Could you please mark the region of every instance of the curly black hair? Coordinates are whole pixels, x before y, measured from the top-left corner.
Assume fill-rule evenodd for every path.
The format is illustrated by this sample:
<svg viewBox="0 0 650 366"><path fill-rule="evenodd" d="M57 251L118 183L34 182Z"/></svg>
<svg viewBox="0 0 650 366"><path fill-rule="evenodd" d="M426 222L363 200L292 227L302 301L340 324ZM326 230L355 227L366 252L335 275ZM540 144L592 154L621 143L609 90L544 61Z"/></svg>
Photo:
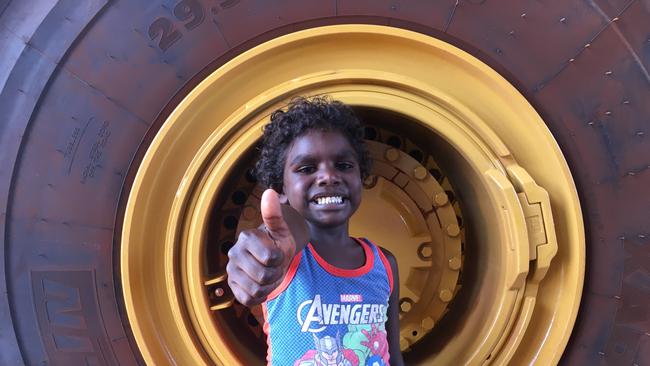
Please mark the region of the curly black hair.
<svg viewBox="0 0 650 366"><path fill-rule="evenodd" d="M299 97L291 100L286 110L279 109L272 113L269 123L264 126L260 147L260 156L255 167L255 173L259 182L266 187L272 188L278 192L283 192L283 178L286 153L294 140L312 130L328 132L332 131L339 132L348 139L357 156L362 180L369 175L371 161L364 140L364 129L356 115L348 105L325 96L318 96L309 98Z"/></svg>

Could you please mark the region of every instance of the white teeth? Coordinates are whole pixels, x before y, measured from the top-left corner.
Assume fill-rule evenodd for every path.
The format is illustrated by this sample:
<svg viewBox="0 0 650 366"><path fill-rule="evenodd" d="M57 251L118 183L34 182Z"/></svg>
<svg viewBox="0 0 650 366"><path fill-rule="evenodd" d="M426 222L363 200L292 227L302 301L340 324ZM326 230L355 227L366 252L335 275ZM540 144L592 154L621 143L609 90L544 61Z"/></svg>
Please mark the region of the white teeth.
<svg viewBox="0 0 650 366"><path fill-rule="evenodd" d="M341 204L343 199L341 196L334 196L330 197L318 197L316 200L318 205L331 204Z"/></svg>

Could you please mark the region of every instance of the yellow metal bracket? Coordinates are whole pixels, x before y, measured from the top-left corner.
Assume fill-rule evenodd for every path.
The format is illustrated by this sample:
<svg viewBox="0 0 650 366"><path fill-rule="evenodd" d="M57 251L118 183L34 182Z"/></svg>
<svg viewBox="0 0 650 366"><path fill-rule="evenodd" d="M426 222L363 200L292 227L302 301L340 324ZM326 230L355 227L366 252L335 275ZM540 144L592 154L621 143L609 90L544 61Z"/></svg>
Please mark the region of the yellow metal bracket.
<svg viewBox="0 0 650 366"><path fill-rule="evenodd" d="M525 281L529 268L529 260L528 247L520 244L527 241L526 227L524 223L524 216L516 195L516 190L508 179L498 169L491 169L484 173L489 179L495 189L495 196L498 206L501 210L499 212L503 226L500 230L503 230L502 236L507 241L508 249L507 261L508 277L508 282L510 289L522 289L525 285Z"/></svg>
<svg viewBox="0 0 650 366"><path fill-rule="evenodd" d="M531 275L529 279L529 284L538 284L546 275L552 259L556 255L558 248L557 240L549 196L546 190L536 184L532 177L521 167L517 165L511 165L506 168L509 176L518 194L521 205L524 213L530 248L531 271Z"/></svg>
<svg viewBox="0 0 650 366"><path fill-rule="evenodd" d="M536 296L539 288L539 284L546 274L553 258L557 252L557 241L548 192L535 183L533 179L526 170L515 163L506 164L506 170L508 177L508 183L512 184L509 188L515 191L523 215L517 215L524 220L525 226L520 222L519 229L527 231L528 255L526 268L528 275L523 286L524 290L521 305L512 316L508 327L509 331L501 338L504 342L497 345L494 350L498 355L494 361L498 364L508 362L515 352L521 342L532 317L537 300ZM511 190L510 198L513 199Z"/></svg>

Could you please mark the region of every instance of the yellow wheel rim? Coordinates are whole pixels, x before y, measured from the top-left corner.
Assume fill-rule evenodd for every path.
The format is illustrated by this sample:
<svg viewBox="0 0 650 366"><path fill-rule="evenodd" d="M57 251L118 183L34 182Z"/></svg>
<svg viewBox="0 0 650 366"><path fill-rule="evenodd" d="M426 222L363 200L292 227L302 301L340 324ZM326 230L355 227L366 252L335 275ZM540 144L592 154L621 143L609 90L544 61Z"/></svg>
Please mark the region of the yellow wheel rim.
<svg viewBox="0 0 650 366"><path fill-rule="evenodd" d="M207 271L207 261L224 259L206 258L211 216L219 197L254 146L271 111L286 104L292 96L326 94L359 108L390 111L411 122L396 126L380 126L421 142L445 168L454 189L462 198L464 231L447 223L438 230L449 238L464 237L463 288L435 288L439 293L414 304L414 309L402 314L402 347L414 363L433 364L534 363L546 364L557 362L568 340L578 308L584 272L584 236L578 198L569 171L560 150L540 117L515 88L483 63L449 44L412 32L382 26L344 25L310 29L278 38L242 54L210 75L182 101L157 134L141 163L128 200L122 237L121 264L125 303L136 341L148 364L253 364L261 361L227 318L233 302L225 284L225 274ZM418 188L423 201L430 200L432 221L441 226L444 202L439 190ZM461 266L461 254L450 251L439 255L455 269L443 276L450 285ZM363 210L353 223L353 233L372 237L373 228ZM442 301L450 312L439 320L447 326L435 327L438 320L426 315ZM419 180L434 179L413 165L402 172ZM392 246L398 238L375 238L399 256L401 248ZM411 275L400 268L402 292L409 291L408 281Z"/></svg>

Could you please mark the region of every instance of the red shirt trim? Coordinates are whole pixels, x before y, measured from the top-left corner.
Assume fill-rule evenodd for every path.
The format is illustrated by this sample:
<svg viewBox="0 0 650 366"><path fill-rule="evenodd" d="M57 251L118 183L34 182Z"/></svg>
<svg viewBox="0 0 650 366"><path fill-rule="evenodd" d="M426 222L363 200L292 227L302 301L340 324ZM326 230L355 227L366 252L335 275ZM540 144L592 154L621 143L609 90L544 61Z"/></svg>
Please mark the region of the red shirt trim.
<svg viewBox="0 0 650 366"><path fill-rule="evenodd" d="M262 309L264 321L263 330L267 336L267 365L271 365L272 355L272 351L270 339L270 325L268 319L268 312L267 305L266 303L262 303Z"/></svg>
<svg viewBox="0 0 650 366"><path fill-rule="evenodd" d="M271 292L267 297L266 301L272 300L281 294L289 285L294 277L296 273L302 257L302 252L298 252L293 258L283 280L278 287Z"/></svg>
<svg viewBox="0 0 650 366"><path fill-rule="evenodd" d="M374 262L374 258L372 250L368 244L355 238L354 240L363 247L366 260L364 265L355 269L343 269L330 264L318 254L310 242L307 246L320 266L329 273L335 276L342 277L356 277L367 274L372 269Z"/></svg>
<svg viewBox="0 0 650 366"><path fill-rule="evenodd" d="M392 268L389 262L385 256L381 248L377 247L378 252L381 260L383 263L386 270L389 282L390 292L391 295L393 291L393 283L394 279L393 277Z"/></svg>

